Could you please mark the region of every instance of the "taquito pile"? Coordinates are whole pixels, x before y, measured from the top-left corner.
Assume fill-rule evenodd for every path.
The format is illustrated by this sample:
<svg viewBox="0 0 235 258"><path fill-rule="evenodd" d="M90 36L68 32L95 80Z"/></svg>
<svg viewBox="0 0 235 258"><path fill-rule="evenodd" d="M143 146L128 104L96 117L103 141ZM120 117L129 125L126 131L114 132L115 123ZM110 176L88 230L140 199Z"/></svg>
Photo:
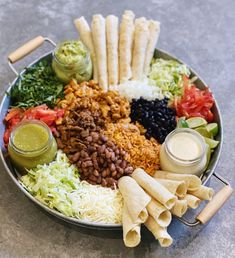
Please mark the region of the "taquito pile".
<svg viewBox="0 0 235 258"><path fill-rule="evenodd" d="M124 200L124 207L122 216L123 234L123 238L124 242L127 247L135 247L140 243L141 237L141 224L144 224L159 242L162 247L167 247L172 244L173 240L167 231L167 227L171 224L172 214L176 216L181 217L185 214L188 208L196 209L202 200L211 200L213 193L213 189L202 185L201 181L197 176L189 174L178 174L162 171L157 171L152 177L146 173L143 169L138 168L132 173L132 177L125 176L118 180L118 185Z"/></svg>
<svg viewBox="0 0 235 258"><path fill-rule="evenodd" d="M148 74L155 47L159 38L160 30L160 25L159 21L149 20L143 17L135 19L135 15L131 10L126 10L119 25L118 16L110 15L105 18L99 14L93 15L93 16L90 28L84 16L74 20L75 25L79 33L81 41L84 43L90 52L93 65L93 78L96 83L97 81L104 91L108 90L110 86L125 82L129 80L141 80Z"/></svg>

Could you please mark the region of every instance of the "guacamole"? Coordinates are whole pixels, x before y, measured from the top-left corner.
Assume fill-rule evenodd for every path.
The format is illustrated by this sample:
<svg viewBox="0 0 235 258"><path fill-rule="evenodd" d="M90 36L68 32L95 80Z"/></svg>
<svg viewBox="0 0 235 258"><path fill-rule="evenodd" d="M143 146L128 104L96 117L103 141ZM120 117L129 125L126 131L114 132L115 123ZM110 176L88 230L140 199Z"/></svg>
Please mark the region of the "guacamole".
<svg viewBox="0 0 235 258"><path fill-rule="evenodd" d="M71 79L75 79L79 82L86 81L90 80L92 75L92 64L89 52L85 45L81 41L77 40L69 40L71 41L66 41L62 43L56 48L54 52L54 56L52 66L56 74L63 82L68 83Z"/></svg>

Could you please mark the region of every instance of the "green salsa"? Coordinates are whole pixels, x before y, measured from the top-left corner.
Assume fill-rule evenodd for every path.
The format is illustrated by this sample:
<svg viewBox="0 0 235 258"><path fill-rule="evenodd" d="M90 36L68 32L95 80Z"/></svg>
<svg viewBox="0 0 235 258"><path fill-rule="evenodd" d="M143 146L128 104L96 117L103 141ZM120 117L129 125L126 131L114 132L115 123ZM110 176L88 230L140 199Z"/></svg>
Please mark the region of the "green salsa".
<svg viewBox="0 0 235 258"><path fill-rule="evenodd" d="M25 124L17 129L14 135L13 139L13 143L16 147L22 151L32 151L39 150L46 146L48 142L49 138L49 137L48 133L46 129L40 125L34 124Z"/></svg>
<svg viewBox="0 0 235 258"><path fill-rule="evenodd" d="M18 125L11 133L10 139L8 147L8 151L12 162L19 172L24 173L29 169L33 168L40 164L47 164L54 160L57 150L57 144L49 129L46 124L39 121L31 120L33 121L25 121Z"/></svg>

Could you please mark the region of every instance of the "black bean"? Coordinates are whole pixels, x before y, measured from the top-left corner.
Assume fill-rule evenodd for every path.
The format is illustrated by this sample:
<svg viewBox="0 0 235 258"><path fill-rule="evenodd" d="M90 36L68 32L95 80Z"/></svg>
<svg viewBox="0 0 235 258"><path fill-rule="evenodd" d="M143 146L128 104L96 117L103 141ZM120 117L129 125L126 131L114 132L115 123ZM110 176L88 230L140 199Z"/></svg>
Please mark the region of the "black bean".
<svg viewBox="0 0 235 258"><path fill-rule="evenodd" d="M138 122L144 126L147 130L145 134L146 138L151 139L149 138L153 137L160 143L164 142L165 138L171 131L175 129L176 123L175 115L176 113L174 108L168 107L168 101L167 97L162 100L155 99L154 101L150 101L140 98L141 99L136 99L132 101L131 106L131 118L132 122Z"/></svg>

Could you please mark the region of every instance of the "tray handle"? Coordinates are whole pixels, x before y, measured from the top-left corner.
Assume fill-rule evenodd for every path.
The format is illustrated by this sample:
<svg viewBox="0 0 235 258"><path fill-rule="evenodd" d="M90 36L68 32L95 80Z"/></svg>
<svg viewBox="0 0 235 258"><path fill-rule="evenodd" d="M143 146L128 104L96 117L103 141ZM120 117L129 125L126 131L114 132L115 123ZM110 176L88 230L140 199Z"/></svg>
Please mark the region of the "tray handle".
<svg viewBox="0 0 235 258"><path fill-rule="evenodd" d="M38 36L33 39L29 41L17 49L13 52L8 55L8 59L12 64L18 61L24 57L29 54L43 44L44 40L45 40L44 37L40 36Z"/></svg>
<svg viewBox="0 0 235 258"><path fill-rule="evenodd" d="M228 182L227 182L220 176L214 173L214 176L224 183L226 185L218 192L217 192L210 202L209 202L199 214L196 218L199 221L203 224L206 224L219 210L222 207L232 194L233 193L233 189Z"/></svg>
<svg viewBox="0 0 235 258"><path fill-rule="evenodd" d="M33 39L29 41L14 51L8 55L8 63L13 72L18 76L19 75L17 71L15 69L12 64L20 60L35 50L39 47L46 41L47 41L54 46L56 46L56 45L53 41L48 38L42 37L43 36L38 36Z"/></svg>
<svg viewBox="0 0 235 258"><path fill-rule="evenodd" d="M212 199L203 209L196 217L195 221L193 222L186 221L184 218L180 218L176 216L176 218L186 225L192 227L197 225L201 223L202 224L206 224L219 210L222 207L232 194L233 193L233 189L227 181L222 177L216 173L213 173L213 175L223 183L226 185L220 190L220 191L216 193Z"/></svg>
<svg viewBox="0 0 235 258"><path fill-rule="evenodd" d="M218 192L217 192L213 198L204 208L199 214L196 218L200 223L205 224L213 217L224 204L229 198L232 194L233 192L233 188L228 184L227 184Z"/></svg>

